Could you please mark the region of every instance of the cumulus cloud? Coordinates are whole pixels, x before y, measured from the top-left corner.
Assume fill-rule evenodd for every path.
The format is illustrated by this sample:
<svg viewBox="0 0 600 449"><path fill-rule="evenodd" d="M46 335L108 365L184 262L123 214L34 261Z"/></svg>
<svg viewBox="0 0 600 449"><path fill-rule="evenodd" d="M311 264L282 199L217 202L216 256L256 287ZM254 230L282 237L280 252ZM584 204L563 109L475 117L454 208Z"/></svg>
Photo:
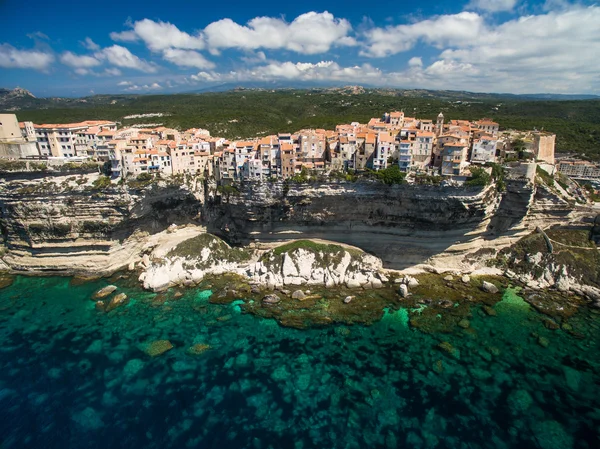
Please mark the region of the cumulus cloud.
<svg viewBox="0 0 600 449"><path fill-rule="evenodd" d="M124 84L119 83L120 86L126 86L125 89L127 91L147 91L160 90L164 88L159 84L155 82L151 84L137 85L132 83Z"/></svg>
<svg viewBox="0 0 600 449"><path fill-rule="evenodd" d="M485 31L484 18L478 14L471 12L463 12L453 15L444 15L406 25L390 26L383 28L374 28L365 32L366 42L365 47L360 53L365 56L376 57L385 57L412 49L417 42L421 41L439 48L449 45L459 45L477 40Z"/></svg>
<svg viewBox="0 0 600 449"><path fill-rule="evenodd" d="M125 30L127 31L117 32L111 32L109 35L112 40L118 42L134 42L138 40L138 37L135 31Z"/></svg>
<svg viewBox="0 0 600 449"><path fill-rule="evenodd" d="M130 52L127 48L117 45L113 45L113 46L105 48L95 54L95 57L99 59L105 59L112 65L123 68L128 68L151 73L156 71L156 66L138 57Z"/></svg>
<svg viewBox="0 0 600 449"><path fill-rule="evenodd" d="M203 71L191 76L191 80L198 82L250 81L290 80L309 81L319 81L360 82L368 83L382 78L382 72L368 64L364 64L360 66L343 67L332 61L322 61L315 63L296 63L288 61L282 62L273 61L267 64L247 69L225 73L209 72Z"/></svg>
<svg viewBox="0 0 600 449"><path fill-rule="evenodd" d="M159 51L171 48L194 50L204 49L204 42L201 36L193 36L180 30L174 25L167 22L155 21L148 19L144 19L133 23L133 29L135 33L147 46L151 51Z"/></svg>
<svg viewBox="0 0 600 449"><path fill-rule="evenodd" d="M33 69L43 71L47 69L54 60L54 56L50 53L36 50L20 50L8 44L0 44L0 67L7 68L18 68Z"/></svg>
<svg viewBox="0 0 600 449"><path fill-rule="evenodd" d="M214 50L233 48L246 50L265 49L285 49L304 54L314 54L326 52L333 46L340 45L355 45L355 41L349 34L352 28L348 20L335 18L330 12L319 13L315 12L309 12L299 16L290 23L278 18L258 17L251 20L245 25L238 24L230 19L223 19L208 25L203 31L208 47Z"/></svg>
<svg viewBox="0 0 600 449"><path fill-rule="evenodd" d="M85 48L91 51L95 51L100 50L100 46L94 42L91 38L87 37L86 37L84 41L82 43Z"/></svg>
<svg viewBox="0 0 600 449"><path fill-rule="evenodd" d="M420 57L412 57L408 62L409 67L422 67L423 65L422 58Z"/></svg>
<svg viewBox="0 0 600 449"><path fill-rule="evenodd" d="M518 0L472 0L467 4L466 9L473 9L490 12L510 11L513 10Z"/></svg>
<svg viewBox="0 0 600 449"><path fill-rule="evenodd" d="M525 16L504 23L487 32L476 41L466 43L459 48L447 49L441 53L439 67L445 67L447 74L458 72L458 76L464 72L465 67L470 66L482 75L477 84L484 88L497 90L498 83L511 92L515 89L558 91L585 91L596 90L600 88L597 76L600 71L600 62L596 56L600 50L600 7L592 6L585 8L574 8L570 10L534 16Z"/></svg>
<svg viewBox="0 0 600 449"><path fill-rule="evenodd" d="M88 68L97 66L101 64L99 60L92 56L82 55L77 55L69 51L65 51L60 57L60 61L64 64L73 68Z"/></svg>
<svg viewBox="0 0 600 449"><path fill-rule="evenodd" d="M168 61L178 66L191 67L202 69L211 69L215 67L214 63L206 59L204 56L197 52L192 50L185 50L170 48L163 51L163 58Z"/></svg>

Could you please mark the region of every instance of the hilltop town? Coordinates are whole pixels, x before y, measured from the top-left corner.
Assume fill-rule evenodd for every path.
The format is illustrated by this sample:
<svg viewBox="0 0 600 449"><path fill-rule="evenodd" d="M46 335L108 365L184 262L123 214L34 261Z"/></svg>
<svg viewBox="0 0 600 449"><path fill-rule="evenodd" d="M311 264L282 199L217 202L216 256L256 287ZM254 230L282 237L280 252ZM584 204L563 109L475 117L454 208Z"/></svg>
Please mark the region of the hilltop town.
<svg viewBox="0 0 600 449"><path fill-rule="evenodd" d="M539 131L521 132L500 130L500 124L486 118L477 121L447 120L441 112L435 121L406 116L404 112L394 111L370 120L365 124L355 122L337 125L335 130L306 129L258 138L233 141L213 136L205 129L194 128L181 131L160 126L152 128L121 127L115 122L103 120L89 120L78 123L56 124L35 124L31 122L18 122L15 114L2 114L0 118L0 156L13 159L46 161L49 166L90 161L110 163L110 174L113 179L157 173L167 176L183 174L200 175L222 181L285 179L304 173L379 171L394 167L405 173L423 173L448 177L469 177L471 167L510 160L529 159L554 165L555 134Z"/></svg>

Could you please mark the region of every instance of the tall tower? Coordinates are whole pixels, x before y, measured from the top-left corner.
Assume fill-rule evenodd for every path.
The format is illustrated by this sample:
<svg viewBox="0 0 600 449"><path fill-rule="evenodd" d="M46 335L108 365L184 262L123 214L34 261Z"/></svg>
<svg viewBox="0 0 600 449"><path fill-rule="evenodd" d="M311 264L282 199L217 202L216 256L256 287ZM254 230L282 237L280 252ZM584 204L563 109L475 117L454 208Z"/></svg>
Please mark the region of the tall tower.
<svg viewBox="0 0 600 449"><path fill-rule="evenodd" d="M442 134L443 130L444 116L442 112L440 112L437 117L436 126L436 136L438 136L438 137Z"/></svg>

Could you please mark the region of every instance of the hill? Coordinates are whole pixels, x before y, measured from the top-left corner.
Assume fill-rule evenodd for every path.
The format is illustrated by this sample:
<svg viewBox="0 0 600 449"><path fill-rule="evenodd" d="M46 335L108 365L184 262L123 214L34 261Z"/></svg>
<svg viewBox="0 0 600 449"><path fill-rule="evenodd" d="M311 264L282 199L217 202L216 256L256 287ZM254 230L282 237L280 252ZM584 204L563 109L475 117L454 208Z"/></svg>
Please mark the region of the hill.
<svg viewBox="0 0 600 449"><path fill-rule="evenodd" d="M358 86L338 88L284 89L242 88L227 92L191 94L153 95L99 95L82 98L55 98L39 99L25 95L13 96L8 100L0 92L0 110L17 112L19 120L30 120L36 123L81 121L87 119L105 119L118 121L126 125L153 125L160 123L166 126L179 128L202 127L208 129L212 134L232 138L252 137L305 128L334 128L336 124L353 121L366 122L369 118L380 116L384 111L403 110L407 115L434 120L441 110L447 119L475 119L489 117L500 123L502 128L527 129L543 129L557 134L557 151L578 153L600 161L600 99L580 100L563 100L531 99L523 96L444 91L381 89L371 89ZM128 115L162 113L162 117L125 119Z"/></svg>

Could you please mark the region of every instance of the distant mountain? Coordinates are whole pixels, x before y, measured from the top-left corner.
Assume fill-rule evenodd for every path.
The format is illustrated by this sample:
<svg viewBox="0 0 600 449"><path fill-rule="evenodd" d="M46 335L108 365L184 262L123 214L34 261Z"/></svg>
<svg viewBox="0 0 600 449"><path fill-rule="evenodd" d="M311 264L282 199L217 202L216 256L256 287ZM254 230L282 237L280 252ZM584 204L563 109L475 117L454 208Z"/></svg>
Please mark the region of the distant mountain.
<svg viewBox="0 0 600 449"><path fill-rule="evenodd" d="M0 108L7 110L17 110L25 104L32 104L36 103L36 97L30 92L28 90L17 87L18 88L12 89L0 88Z"/></svg>

